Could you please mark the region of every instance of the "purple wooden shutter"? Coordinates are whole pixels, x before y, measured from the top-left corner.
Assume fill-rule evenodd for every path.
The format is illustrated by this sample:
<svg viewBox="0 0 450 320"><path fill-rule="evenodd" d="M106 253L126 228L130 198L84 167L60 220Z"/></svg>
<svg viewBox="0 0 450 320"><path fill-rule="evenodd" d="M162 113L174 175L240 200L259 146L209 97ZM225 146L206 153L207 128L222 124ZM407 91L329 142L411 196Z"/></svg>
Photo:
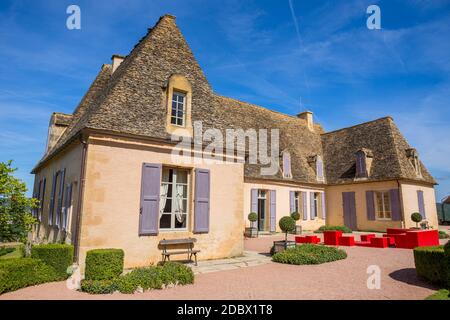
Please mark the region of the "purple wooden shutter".
<svg viewBox="0 0 450 320"><path fill-rule="evenodd" d="M38 217L37 217L39 221L41 221L42 213L44 209L44 203L46 187L46 179L45 177L42 181L41 189L40 193L40 197L39 202L40 200L38 212Z"/></svg>
<svg viewBox="0 0 450 320"><path fill-rule="evenodd" d="M253 212L257 213L258 211L258 189L251 189L251 212Z"/></svg>
<svg viewBox="0 0 450 320"><path fill-rule="evenodd" d="M419 213L421 214L423 219L426 219L426 215L424 201L424 196L423 191L419 190L417 190L418 202Z"/></svg>
<svg viewBox="0 0 450 320"><path fill-rule="evenodd" d="M366 165L366 158L364 152L361 152L361 151L357 153L356 158L356 176L359 177L365 177L367 176Z"/></svg>
<svg viewBox="0 0 450 320"><path fill-rule="evenodd" d="M72 194L72 184L69 184L66 188L66 193L64 199L63 215L63 219L62 226L63 230L66 230L67 228L68 216L68 212L71 204Z"/></svg>
<svg viewBox="0 0 450 320"><path fill-rule="evenodd" d="M307 192L302 192L303 211L303 220L307 220L308 216L308 213L307 210L308 212L307 208L308 210L307 201Z"/></svg>
<svg viewBox="0 0 450 320"><path fill-rule="evenodd" d="M270 190L270 230L271 232L275 232L276 230L276 190Z"/></svg>
<svg viewBox="0 0 450 320"><path fill-rule="evenodd" d="M401 220L400 203L399 190L397 189L392 189L388 192L390 192L390 196L391 214L391 219L395 221L399 221Z"/></svg>
<svg viewBox="0 0 450 320"><path fill-rule="evenodd" d="M316 158L316 170L317 180L322 181L324 177L323 168L323 162L322 158L318 155Z"/></svg>
<svg viewBox="0 0 450 320"><path fill-rule="evenodd" d="M60 183L58 195L57 209L56 214L56 226L59 227L61 226L61 221L63 206L64 191L65 175L65 169L63 169L60 173Z"/></svg>
<svg viewBox="0 0 450 320"><path fill-rule="evenodd" d="M314 196L314 192L310 192L310 219L313 220L315 219L315 207Z"/></svg>
<svg viewBox="0 0 450 320"><path fill-rule="evenodd" d="M206 169L195 169L195 205L194 228L194 233L209 233L210 213L210 171Z"/></svg>
<svg viewBox="0 0 450 320"><path fill-rule="evenodd" d="M55 199L56 187L57 177L58 173L54 173L53 176L52 182L52 186L50 198L50 204L48 218L48 225L53 225L54 205L55 205L54 201Z"/></svg>
<svg viewBox="0 0 450 320"><path fill-rule="evenodd" d="M159 213L160 194L161 178L161 174L162 164L157 164L143 163L142 169L141 192L139 224L139 236L158 235Z"/></svg>
<svg viewBox="0 0 450 320"><path fill-rule="evenodd" d="M291 170L291 162L290 153L288 152L283 152L283 177L286 178L290 178L292 177Z"/></svg>
<svg viewBox="0 0 450 320"><path fill-rule="evenodd" d="M290 213L291 213L295 211L296 211L295 204L295 193L294 191L290 191Z"/></svg>
<svg viewBox="0 0 450 320"><path fill-rule="evenodd" d="M37 176L35 176L35 181L34 185L33 198L40 200L40 196L42 180L39 180L39 182L37 182L38 180ZM38 216L39 207L37 208L32 209L32 215L37 218ZM39 205L40 207L40 204Z"/></svg>
<svg viewBox="0 0 450 320"><path fill-rule="evenodd" d="M367 219L373 221L371 220L375 220L375 215L374 196L374 191L366 191L366 199L367 215Z"/></svg>
<svg viewBox="0 0 450 320"><path fill-rule="evenodd" d="M324 191L321 195L323 196L321 197L322 203L322 218L325 219L326 217L326 206L325 202L326 204L325 197L325 193Z"/></svg>

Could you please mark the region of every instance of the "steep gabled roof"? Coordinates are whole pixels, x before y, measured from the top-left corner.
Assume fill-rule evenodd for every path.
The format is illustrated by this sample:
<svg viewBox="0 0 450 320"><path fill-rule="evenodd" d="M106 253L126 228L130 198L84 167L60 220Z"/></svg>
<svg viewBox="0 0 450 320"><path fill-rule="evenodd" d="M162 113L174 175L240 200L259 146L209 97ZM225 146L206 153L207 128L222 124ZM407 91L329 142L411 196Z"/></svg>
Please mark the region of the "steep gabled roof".
<svg viewBox="0 0 450 320"><path fill-rule="evenodd" d="M322 144L325 157L327 182L331 184L348 183L355 180L356 165L355 154L358 150L365 149L369 149L372 154L373 160L369 176L367 181L375 181L391 179L407 179L418 180L430 183L435 183L434 179L430 175L423 164L421 162L422 174L422 178L417 176L412 165L406 155L406 150L410 147L394 123L391 117L387 117L327 133L322 135Z"/></svg>

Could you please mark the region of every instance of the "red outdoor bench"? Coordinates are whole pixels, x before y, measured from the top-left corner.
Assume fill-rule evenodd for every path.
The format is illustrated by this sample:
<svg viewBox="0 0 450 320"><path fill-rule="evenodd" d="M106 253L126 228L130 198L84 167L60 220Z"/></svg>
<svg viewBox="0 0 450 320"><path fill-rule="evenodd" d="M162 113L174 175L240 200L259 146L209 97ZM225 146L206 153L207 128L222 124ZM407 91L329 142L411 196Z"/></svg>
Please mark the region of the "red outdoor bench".
<svg viewBox="0 0 450 320"><path fill-rule="evenodd" d="M339 241L339 245L344 246L355 246L355 243L354 236L342 236L337 240Z"/></svg>
<svg viewBox="0 0 450 320"><path fill-rule="evenodd" d="M387 248L388 246L388 239L385 237L374 237L370 239L370 245L371 247L380 248Z"/></svg>
<svg viewBox="0 0 450 320"><path fill-rule="evenodd" d="M439 245L439 241L438 230L426 230L404 229L395 229L387 228L387 236L395 238L395 244L397 248L401 248L412 249L416 247L423 246L430 246Z"/></svg>
<svg viewBox="0 0 450 320"><path fill-rule="evenodd" d="M320 242L320 238L314 235L310 236L296 236L295 238L295 242L298 243L302 243L300 244L307 243L311 243L316 244Z"/></svg>
<svg viewBox="0 0 450 320"><path fill-rule="evenodd" d="M361 242L370 242L370 239L375 237L375 234L364 234L366 235L362 235L360 236Z"/></svg>
<svg viewBox="0 0 450 320"><path fill-rule="evenodd" d="M325 245L338 245L339 243L339 238L342 237L342 231L341 231L335 230L337 231L324 231L323 233L324 237L324 241Z"/></svg>
<svg viewBox="0 0 450 320"><path fill-rule="evenodd" d="M388 246L395 246L395 237L390 235L384 234L382 236L388 239Z"/></svg>

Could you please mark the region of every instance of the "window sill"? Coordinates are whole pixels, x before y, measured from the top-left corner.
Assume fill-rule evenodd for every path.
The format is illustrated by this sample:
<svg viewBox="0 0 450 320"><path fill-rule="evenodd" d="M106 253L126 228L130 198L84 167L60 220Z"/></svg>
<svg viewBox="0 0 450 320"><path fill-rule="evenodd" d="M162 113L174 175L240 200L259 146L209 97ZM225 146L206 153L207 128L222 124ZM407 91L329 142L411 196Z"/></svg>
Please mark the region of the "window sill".
<svg viewBox="0 0 450 320"><path fill-rule="evenodd" d="M191 231L186 228L182 229L181 228L167 229L161 229L160 227L159 232L161 233L178 232L189 232Z"/></svg>

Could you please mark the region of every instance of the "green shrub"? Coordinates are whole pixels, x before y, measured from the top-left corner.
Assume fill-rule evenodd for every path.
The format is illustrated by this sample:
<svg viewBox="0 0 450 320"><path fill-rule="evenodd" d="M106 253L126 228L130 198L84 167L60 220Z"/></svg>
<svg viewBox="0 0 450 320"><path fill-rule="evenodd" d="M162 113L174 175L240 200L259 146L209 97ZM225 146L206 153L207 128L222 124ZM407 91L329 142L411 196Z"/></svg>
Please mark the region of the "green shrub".
<svg viewBox="0 0 450 320"><path fill-rule="evenodd" d="M448 241L444 246L444 251L446 255L450 256L450 241Z"/></svg>
<svg viewBox="0 0 450 320"><path fill-rule="evenodd" d="M161 275L162 267L146 267L140 268L135 269L125 276L132 277L137 284L144 290L155 289L161 289L164 283Z"/></svg>
<svg viewBox="0 0 450 320"><path fill-rule="evenodd" d="M417 275L427 280L432 283L450 286L450 255L446 255L443 246L430 246L428 247L418 247L414 249L414 259Z"/></svg>
<svg viewBox="0 0 450 320"><path fill-rule="evenodd" d="M446 289L440 289L435 293L431 295L424 299L427 300L450 300L450 291Z"/></svg>
<svg viewBox="0 0 450 320"><path fill-rule="evenodd" d="M346 252L340 249L333 247L329 247L321 245L307 244L302 244L304 245L299 245L293 248L289 248L283 251L277 253L272 256L272 260L279 263L292 264L298 265L311 264L319 264L338 260L347 258Z"/></svg>
<svg viewBox="0 0 450 320"><path fill-rule="evenodd" d="M173 283L173 284L178 283L183 285L193 283L194 281L194 275L192 269L180 263L172 262L167 262L162 265L161 275L162 281L165 285Z"/></svg>
<svg viewBox="0 0 450 320"><path fill-rule="evenodd" d="M109 294L115 292L117 289L117 285L116 280L87 280L85 279L81 281L81 291L92 294Z"/></svg>
<svg viewBox="0 0 450 320"><path fill-rule="evenodd" d="M254 222L258 220L258 216L257 213L253 212L252 212L248 215L248 219L250 222Z"/></svg>
<svg viewBox="0 0 450 320"><path fill-rule="evenodd" d="M291 215L291 217L296 221L298 221L299 220L301 216L300 217L300 213L299 213L295 211L296 212L292 212Z"/></svg>
<svg viewBox="0 0 450 320"><path fill-rule="evenodd" d="M53 268L40 260L31 258L19 258L15 259L3 260L0 263L0 294L3 293L16 290L25 287L42 283L55 281L58 280L58 276Z"/></svg>
<svg viewBox="0 0 450 320"><path fill-rule="evenodd" d="M124 251L121 249L95 249L87 252L86 259L85 278L88 280L107 280L116 278L121 275L123 271L124 259Z"/></svg>
<svg viewBox="0 0 450 320"><path fill-rule="evenodd" d="M411 220L416 223L416 227L418 227L418 222L419 224L422 220L423 219L421 214L417 212L415 212L411 214Z"/></svg>
<svg viewBox="0 0 450 320"><path fill-rule="evenodd" d="M139 286L139 279L129 272L128 274L123 275L114 280L113 280L118 291L125 294L131 294L135 292Z"/></svg>
<svg viewBox="0 0 450 320"><path fill-rule="evenodd" d="M15 248L9 247L3 247L5 248L0 248L0 256L3 256L16 250Z"/></svg>
<svg viewBox="0 0 450 320"><path fill-rule="evenodd" d="M36 245L32 246L31 253L31 257L37 259L41 260L48 265L54 268L56 273L61 280L67 279L69 275L67 272L68 268L73 264L73 255L74 249L72 245L64 244L44 244L40 245Z"/></svg>
<svg viewBox="0 0 450 320"><path fill-rule="evenodd" d="M345 226L322 226L317 230L316 229L315 233L323 233L323 231L341 231L344 233L352 233L352 231L349 227Z"/></svg>
<svg viewBox="0 0 450 320"><path fill-rule="evenodd" d="M439 239L446 239L450 237L449 234L444 231L439 231Z"/></svg>

